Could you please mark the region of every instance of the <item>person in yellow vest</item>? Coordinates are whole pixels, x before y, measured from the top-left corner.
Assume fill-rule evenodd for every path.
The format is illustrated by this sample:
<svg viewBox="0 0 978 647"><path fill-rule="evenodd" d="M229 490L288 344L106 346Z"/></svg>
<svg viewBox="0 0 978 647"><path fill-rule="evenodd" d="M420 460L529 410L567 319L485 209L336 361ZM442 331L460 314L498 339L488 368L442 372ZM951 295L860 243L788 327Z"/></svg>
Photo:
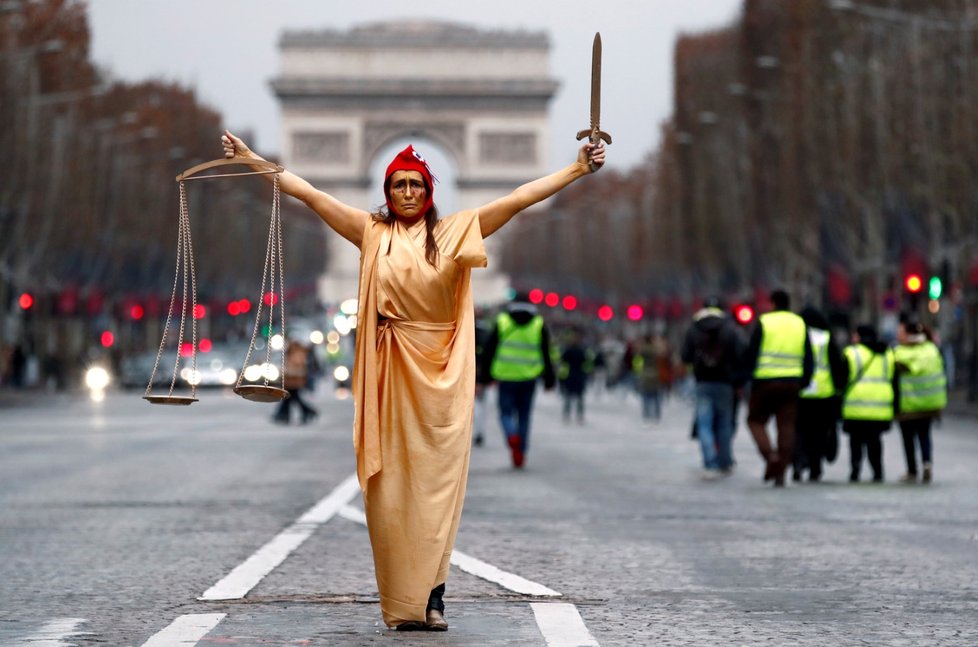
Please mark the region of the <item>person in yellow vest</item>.
<svg viewBox="0 0 978 647"><path fill-rule="evenodd" d="M776 487L783 487L785 470L792 460L798 400L801 389L811 381L814 367L814 359L806 325L803 319L789 310L790 298L786 291L778 289L771 293L772 311L762 314L752 334L747 353L748 365L752 367L751 390L748 407L748 424L760 454L765 461L764 481L773 480ZM777 431L777 444L773 447L766 431L767 420L775 416Z"/></svg>
<svg viewBox="0 0 978 647"><path fill-rule="evenodd" d="M879 341L876 329L870 325L859 325L853 337L853 343L843 351L847 362L847 377L842 406L843 430L849 435L850 453L850 483L859 481L864 448L872 470L874 482L882 482L884 478L882 459L882 434L890 429L894 415L895 387L895 360L893 351L883 342Z"/></svg>
<svg viewBox="0 0 978 647"><path fill-rule="evenodd" d="M922 464L922 482L929 483L932 478L932 455L931 428L933 420L939 417L947 404L947 386L943 360L940 351L934 343L928 339L925 329L918 321L905 320L898 326L897 337L898 344L894 350L899 387L898 418L902 435L907 467L907 473L900 479L905 482L916 482L918 475L915 445L919 445Z"/></svg>
<svg viewBox="0 0 978 647"><path fill-rule="evenodd" d="M793 481L800 481L803 473L807 468L810 482L821 480L823 459L834 460L834 456L825 456L830 447L837 449L837 428L840 412L840 395L845 386L846 364L839 346L833 342L827 318L814 306L806 306L800 313L808 328L809 341L812 347L814 360L814 370L811 382L801 391L798 406L796 424L796 441L793 456Z"/></svg>
<svg viewBox="0 0 978 647"><path fill-rule="evenodd" d="M513 467L518 469L523 467L528 446L532 410L537 381L543 378L546 391L553 390L556 380L550 349L550 335L542 317L525 293L519 293L497 317L495 326L486 345L485 357L488 364L488 373L497 386L498 402L500 421L511 455Z"/></svg>

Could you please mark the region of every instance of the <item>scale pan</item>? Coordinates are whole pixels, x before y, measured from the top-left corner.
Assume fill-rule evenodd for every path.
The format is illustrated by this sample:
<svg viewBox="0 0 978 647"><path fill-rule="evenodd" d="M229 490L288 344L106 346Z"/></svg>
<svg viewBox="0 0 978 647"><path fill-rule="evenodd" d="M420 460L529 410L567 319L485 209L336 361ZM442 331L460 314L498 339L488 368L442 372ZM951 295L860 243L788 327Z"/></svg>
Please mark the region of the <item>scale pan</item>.
<svg viewBox="0 0 978 647"><path fill-rule="evenodd" d="M142 398L153 404L170 405L179 405L186 406L198 401L198 398L187 396L176 396L148 395Z"/></svg>
<svg viewBox="0 0 978 647"><path fill-rule="evenodd" d="M245 385L234 388L234 392L240 396L248 400L258 402L268 403L280 401L290 396L286 390L276 387L260 385Z"/></svg>

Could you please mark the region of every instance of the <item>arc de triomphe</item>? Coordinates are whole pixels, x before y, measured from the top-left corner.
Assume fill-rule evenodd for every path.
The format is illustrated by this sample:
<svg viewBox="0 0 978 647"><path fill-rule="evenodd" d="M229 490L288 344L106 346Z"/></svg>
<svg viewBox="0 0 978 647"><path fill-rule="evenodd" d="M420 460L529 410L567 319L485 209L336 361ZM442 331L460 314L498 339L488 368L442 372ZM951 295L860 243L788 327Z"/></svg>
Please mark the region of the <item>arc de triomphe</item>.
<svg viewBox="0 0 978 647"><path fill-rule="evenodd" d="M404 138L423 138L436 143L455 164L457 208L476 208L547 172L546 151L550 150L548 106L559 84L549 76L549 40L544 32L477 30L471 26L431 21L368 24L345 31L286 31L280 39L281 73L271 84L282 106L282 163L320 188L349 204L370 210L382 201L382 195L370 196L370 188L380 181L370 176L370 168L384 148ZM328 265L320 285L320 299L331 304L356 296L359 250L335 235L329 236ZM487 241L491 268L472 273L476 303L491 303L503 299L509 281L491 269L494 246L505 240L505 230Z"/></svg>

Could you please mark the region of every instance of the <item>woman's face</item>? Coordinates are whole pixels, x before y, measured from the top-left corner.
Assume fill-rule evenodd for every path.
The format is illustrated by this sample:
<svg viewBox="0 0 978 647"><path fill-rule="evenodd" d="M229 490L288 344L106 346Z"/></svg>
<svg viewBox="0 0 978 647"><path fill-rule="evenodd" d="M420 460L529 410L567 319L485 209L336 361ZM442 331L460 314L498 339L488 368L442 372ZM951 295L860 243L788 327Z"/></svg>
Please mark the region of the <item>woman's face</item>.
<svg viewBox="0 0 978 647"><path fill-rule="evenodd" d="M427 193L422 174L418 171L396 171L392 174L389 191L391 203L394 207L395 215L405 219L414 219L422 215L421 210L427 199Z"/></svg>

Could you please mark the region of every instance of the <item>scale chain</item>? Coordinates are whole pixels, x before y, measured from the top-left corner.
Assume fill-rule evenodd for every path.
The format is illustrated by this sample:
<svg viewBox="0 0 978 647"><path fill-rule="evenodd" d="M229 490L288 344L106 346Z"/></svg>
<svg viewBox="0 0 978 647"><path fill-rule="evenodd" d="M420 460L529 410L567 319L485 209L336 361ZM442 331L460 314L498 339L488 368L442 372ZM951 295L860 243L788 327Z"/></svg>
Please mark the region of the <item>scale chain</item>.
<svg viewBox="0 0 978 647"><path fill-rule="evenodd" d="M270 296L268 319L268 331L266 337L266 360L264 365L267 369L263 371L263 384L267 387L269 383L267 367L271 366L271 342L273 334L274 311L277 300L275 292L275 277L276 273L274 237L275 225L273 212L270 219L270 224L267 243L266 256L266 263L269 269L268 276L269 281L268 286L268 293ZM264 290L265 285L263 280L262 290Z"/></svg>
<svg viewBox="0 0 978 647"><path fill-rule="evenodd" d="M280 184L279 180L280 176L277 173L274 178L273 203L272 210L276 228L276 235L278 251L279 271L279 300L280 308L279 313L280 325L283 338L283 351L281 357L281 372L280 372L282 388L285 389L285 361L286 347L284 343L286 333L284 299L284 259L282 251L282 225L280 205Z"/></svg>
<svg viewBox="0 0 978 647"><path fill-rule="evenodd" d="M170 300L160 346L154 365L152 373L144 395L149 396L153 387L161 358L164 352L169 326L171 321L173 308L175 304L175 299L177 287L179 281L182 244L182 215L185 208L186 198L185 186L182 181L180 184L180 216L178 222L178 236L176 258L176 266Z"/></svg>
<svg viewBox="0 0 978 647"><path fill-rule="evenodd" d="M191 381L191 397L196 398L196 389L199 376L197 369L197 360L198 342L197 329L197 297L196 276L194 256L192 242L191 227L189 217L189 209L185 209L185 227L186 243L185 248L189 261L192 307L190 311L192 332L192 348L191 355L192 359L191 374L193 381Z"/></svg>
<svg viewBox="0 0 978 647"><path fill-rule="evenodd" d="M169 389L168 397L172 397L179 369L185 329L189 264L188 260L187 239L189 235L189 218L185 195L180 206L179 244L182 251L181 263L183 270L183 280L182 284L180 324L173 372Z"/></svg>

